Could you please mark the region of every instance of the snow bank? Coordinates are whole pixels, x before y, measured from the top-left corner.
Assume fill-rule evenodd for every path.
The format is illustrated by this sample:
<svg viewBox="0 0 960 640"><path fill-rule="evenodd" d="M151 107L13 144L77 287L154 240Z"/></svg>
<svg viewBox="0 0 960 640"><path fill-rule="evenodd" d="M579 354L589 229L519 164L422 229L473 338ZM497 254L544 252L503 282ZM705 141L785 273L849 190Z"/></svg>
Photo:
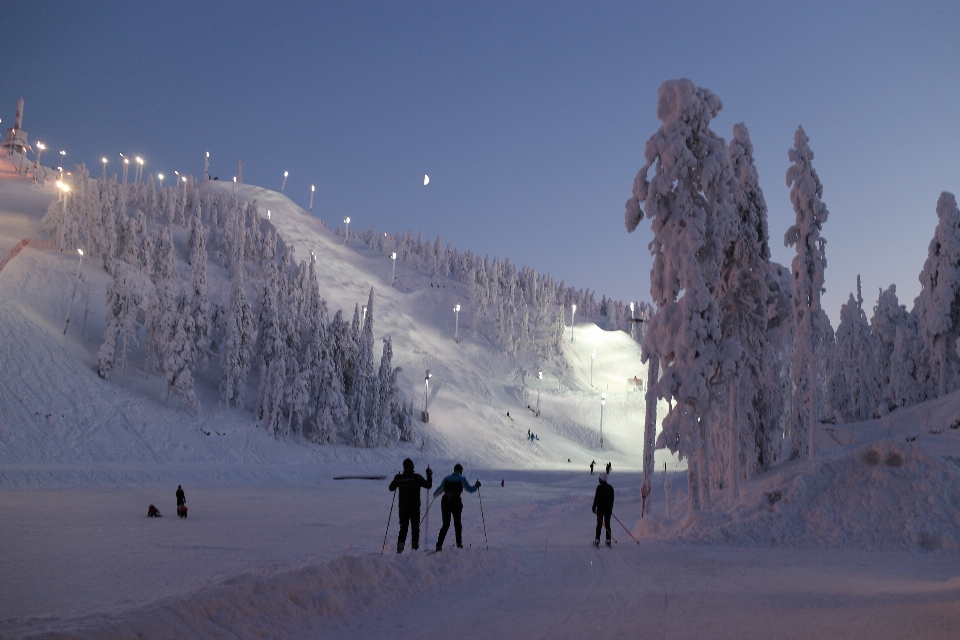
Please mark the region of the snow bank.
<svg viewBox="0 0 960 640"><path fill-rule="evenodd" d="M18 631L36 634L27 637L44 638L205 638L214 637L269 638L297 636L312 637L325 627L390 603L469 577L516 570L517 560L511 551L493 548L453 550L430 556L414 552L384 555L341 556L331 561L271 574L247 573L228 580L219 585L145 607L117 613L101 614L68 621L36 619L25 621Z"/></svg>
<svg viewBox="0 0 960 640"><path fill-rule="evenodd" d="M855 548L874 551L947 549L960 551L960 468L948 460L931 454L921 445L883 439L837 453L810 463L794 463L745 487L740 500L729 509L698 513L674 520L646 520L638 526L640 535L696 543L724 543L751 546Z"/></svg>

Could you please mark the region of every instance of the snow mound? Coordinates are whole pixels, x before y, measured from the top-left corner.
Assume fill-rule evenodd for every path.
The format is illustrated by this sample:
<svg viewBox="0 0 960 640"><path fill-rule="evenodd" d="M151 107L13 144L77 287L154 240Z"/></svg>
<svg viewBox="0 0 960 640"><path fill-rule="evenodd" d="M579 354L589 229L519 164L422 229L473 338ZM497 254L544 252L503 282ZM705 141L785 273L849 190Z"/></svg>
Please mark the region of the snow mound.
<svg viewBox="0 0 960 640"><path fill-rule="evenodd" d="M882 439L808 463L794 463L745 487L740 500L728 509L694 514L681 519L643 522L639 528L641 535L697 543L722 543L750 546L855 548L872 551L960 549L960 468L948 460L931 454L922 445Z"/></svg>
<svg viewBox="0 0 960 640"><path fill-rule="evenodd" d="M267 638L298 636L313 637L325 627L392 602L404 599L440 585L450 584L468 577L498 573L517 568L517 559L509 550L494 548L489 550L471 549L446 551L432 556L415 552L385 555L342 556L324 563L315 563L276 573L249 573L236 576L216 586L133 610L89 616L71 621L27 620L20 630L35 634L40 626L48 629L30 637L55 638L199 638L222 637Z"/></svg>

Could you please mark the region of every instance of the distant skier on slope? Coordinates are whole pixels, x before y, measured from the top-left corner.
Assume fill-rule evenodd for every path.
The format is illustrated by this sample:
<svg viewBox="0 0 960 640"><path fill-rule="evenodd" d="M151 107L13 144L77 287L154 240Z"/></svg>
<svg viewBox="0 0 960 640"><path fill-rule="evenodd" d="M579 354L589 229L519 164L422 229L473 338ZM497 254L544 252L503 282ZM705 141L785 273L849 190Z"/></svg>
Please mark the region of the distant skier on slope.
<svg viewBox="0 0 960 640"><path fill-rule="evenodd" d="M459 463L454 466L454 473L444 478L434 495L436 496L443 492L443 497L441 501L442 525L439 533L435 551L441 551L445 537L449 529L451 516L453 517L456 542L458 548L462 548L462 529L461 522L462 502L460 496L465 488L469 493L475 493L481 486L479 479L472 487L462 474L463 468Z"/></svg>
<svg viewBox="0 0 960 640"><path fill-rule="evenodd" d="M409 525L411 529L411 548L416 551L419 547L421 494L421 488L431 489L432 485L432 469L428 466L426 470L426 478L414 472L414 463L409 457L403 461L403 472L396 475L388 488L392 491L399 489L399 499L398 512L400 524L397 547L397 553L403 552Z"/></svg>
<svg viewBox="0 0 960 640"><path fill-rule="evenodd" d="M598 546L600 541L601 527L605 527L606 531L606 545L610 547L612 538L610 521L614 500L615 493L613 487L607 483L607 473L600 473L592 509L597 518L596 531L594 545Z"/></svg>

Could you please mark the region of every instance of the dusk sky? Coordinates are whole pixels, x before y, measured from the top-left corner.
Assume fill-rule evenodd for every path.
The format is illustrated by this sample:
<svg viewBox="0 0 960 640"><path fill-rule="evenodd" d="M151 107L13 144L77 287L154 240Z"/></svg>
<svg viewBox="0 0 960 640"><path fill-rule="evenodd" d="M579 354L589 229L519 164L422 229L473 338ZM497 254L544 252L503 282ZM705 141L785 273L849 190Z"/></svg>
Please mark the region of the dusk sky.
<svg viewBox="0 0 960 640"><path fill-rule="evenodd" d="M794 131L804 125L829 208L825 307L836 327L841 306L862 274L868 318L880 288L896 282L901 303L911 307L936 221L935 205L942 190L960 193L960 2L894 2L214 2L32 2L6 3L0 16L0 127L11 127L17 98L26 99L24 129L48 146L44 164L57 164L57 151L66 149L68 166L84 161L95 176L105 155L109 172L119 172L119 153L144 156L147 172L203 174L203 152L211 152L211 174L230 181L241 158L245 182L280 190L284 170L291 172L284 192L306 208L311 184L317 185L314 212L333 228L350 215L352 229L412 230L468 251L499 256L621 300L649 300L649 221L627 235L622 214L648 138L657 130L656 91L664 80L686 77L719 95L725 106L712 128L729 141L734 123L747 123L770 213L773 259L788 266L794 251L783 246L783 234L794 219L785 178Z"/></svg>

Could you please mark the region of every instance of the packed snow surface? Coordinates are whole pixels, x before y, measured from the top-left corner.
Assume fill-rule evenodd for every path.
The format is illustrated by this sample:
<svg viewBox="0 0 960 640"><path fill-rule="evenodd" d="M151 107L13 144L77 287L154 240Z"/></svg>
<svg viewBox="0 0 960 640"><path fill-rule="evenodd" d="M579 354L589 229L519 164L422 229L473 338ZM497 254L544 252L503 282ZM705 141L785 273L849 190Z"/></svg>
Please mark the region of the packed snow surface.
<svg viewBox="0 0 960 640"><path fill-rule="evenodd" d="M639 493L643 397L629 381L646 378L637 344L624 334L581 321L551 359L507 355L460 323L460 344L453 342L453 305L468 295L458 286L397 265L397 287L390 287L391 261L337 237L279 193L237 184L238 196L256 199L300 259L316 252L321 291L332 311L364 303L371 285L377 297L376 338L391 335L406 395L422 402L424 369L431 368L430 418L416 443L373 449L327 446L268 436L247 411L218 408L216 370L198 374L199 413L165 396L162 380L147 374L136 346L124 373L106 382L96 375L96 352L104 332L104 299L109 277L93 260L84 261L67 335L63 327L79 264L77 257L27 245L0 272L0 637L323 638L497 637L848 638L949 638L960 623L960 467L960 396L953 394L871 422L821 426L816 460L790 460L741 487L740 497L718 496L714 510L687 515L685 466L658 451L650 514L641 520ZM422 474L429 463L440 479L460 461L469 480L482 479L481 493L464 496L464 550L454 547L452 530L442 553L430 555L440 523L439 503L431 506L421 531L421 551L396 554L397 514L386 485L408 455ZM57 194L0 170L0 261L26 238L45 238L38 222ZM587 466L613 464L610 480L617 492L612 549L592 547L595 520L590 510L596 479ZM229 296L229 276L210 262L210 295ZM181 483L186 491L190 517L176 518L173 493ZM602 416L604 448L599 449L600 391L608 393ZM160 508L163 518L146 518L150 503ZM344 476L386 476L385 480L333 479ZM229 190L233 185L206 183L201 188ZM174 242L183 249L183 229L175 229ZM539 392L541 416L533 413Z"/></svg>

